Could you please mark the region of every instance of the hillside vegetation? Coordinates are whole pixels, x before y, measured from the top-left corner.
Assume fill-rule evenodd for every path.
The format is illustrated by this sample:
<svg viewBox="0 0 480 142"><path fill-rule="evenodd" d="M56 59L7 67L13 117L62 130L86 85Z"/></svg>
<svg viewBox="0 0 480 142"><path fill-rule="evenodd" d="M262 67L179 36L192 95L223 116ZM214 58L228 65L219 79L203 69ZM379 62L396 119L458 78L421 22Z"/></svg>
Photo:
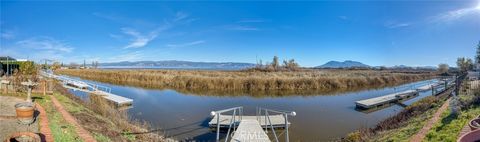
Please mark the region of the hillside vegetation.
<svg viewBox="0 0 480 142"><path fill-rule="evenodd" d="M387 85L392 85L431 78L433 75L429 73L400 72L386 71L360 70L309 70L295 71L273 72L232 71L203 71L181 70L89 70L67 69L56 71L57 73L80 77L86 79L115 84L120 85L125 85L149 88L189 90L230 90L228 91L237 90L242 91L246 90L251 91L277 91L281 90L290 91L301 91L310 90L325 91L373 87Z"/></svg>

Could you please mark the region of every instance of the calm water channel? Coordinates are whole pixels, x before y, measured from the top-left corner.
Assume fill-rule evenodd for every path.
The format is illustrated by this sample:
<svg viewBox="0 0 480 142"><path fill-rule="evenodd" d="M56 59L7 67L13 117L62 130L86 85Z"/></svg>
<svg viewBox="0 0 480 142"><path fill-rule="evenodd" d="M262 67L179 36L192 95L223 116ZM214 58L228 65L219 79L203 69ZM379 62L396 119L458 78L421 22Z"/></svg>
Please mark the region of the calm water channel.
<svg viewBox="0 0 480 142"><path fill-rule="evenodd" d="M397 113L403 109L400 105L395 105L369 113L356 111L354 102L360 100L380 96L399 91L416 88L436 80L426 80L392 87L343 93L331 95L327 94L318 95L302 96L272 97L259 98L246 96L213 96L190 94L184 94L171 90L158 90L108 84L95 82L102 85L107 86L112 88L112 93L133 99L133 107L127 110L129 114L133 118L150 122L156 128L165 135L180 140L214 141L216 133L210 131L208 124L211 118L209 114L213 110L217 110L229 108L237 106L244 106L244 110L246 114L254 115L256 107L295 111L298 115L294 117L288 117L291 123L290 130L290 139L294 141L327 141L344 136L348 133L362 127L370 127L382 120ZM431 95L431 91L421 93L417 98L406 101L405 104L410 104L424 97ZM88 96L79 92L71 91L76 95L84 98ZM94 82L94 81L83 80L89 82Z"/></svg>

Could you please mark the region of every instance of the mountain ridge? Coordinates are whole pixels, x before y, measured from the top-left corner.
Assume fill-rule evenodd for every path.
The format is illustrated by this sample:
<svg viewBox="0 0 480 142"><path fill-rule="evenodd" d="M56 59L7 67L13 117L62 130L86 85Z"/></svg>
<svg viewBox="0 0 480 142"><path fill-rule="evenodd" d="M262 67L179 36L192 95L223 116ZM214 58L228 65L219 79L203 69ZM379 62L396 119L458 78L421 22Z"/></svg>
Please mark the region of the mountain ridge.
<svg viewBox="0 0 480 142"><path fill-rule="evenodd" d="M338 61L330 61L322 65L314 67L317 68L355 68L353 67L368 68L372 66L367 65L357 61L347 60L346 60L342 62Z"/></svg>
<svg viewBox="0 0 480 142"><path fill-rule="evenodd" d="M255 66L256 65L251 63L231 62L197 62L189 61L169 60L165 60L161 61L124 61L118 62L100 63L99 66L104 67L145 67L166 68L225 68L240 69L247 68Z"/></svg>

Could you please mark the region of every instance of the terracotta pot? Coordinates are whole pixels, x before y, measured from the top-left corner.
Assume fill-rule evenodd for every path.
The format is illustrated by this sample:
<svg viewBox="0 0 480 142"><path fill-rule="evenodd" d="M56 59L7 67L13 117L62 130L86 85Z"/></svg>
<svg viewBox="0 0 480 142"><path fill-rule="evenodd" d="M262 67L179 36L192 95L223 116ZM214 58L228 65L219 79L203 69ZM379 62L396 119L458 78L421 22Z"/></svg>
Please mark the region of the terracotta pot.
<svg viewBox="0 0 480 142"><path fill-rule="evenodd" d="M4 141L7 142L41 142L41 139L39 135L31 132L16 132L12 134Z"/></svg>
<svg viewBox="0 0 480 142"><path fill-rule="evenodd" d="M476 130L480 128L480 118L476 118L472 120L468 123L470 128L471 128L472 131Z"/></svg>
<svg viewBox="0 0 480 142"><path fill-rule="evenodd" d="M457 141L458 142L476 142L480 141L480 130L475 130L477 131L472 131L460 137Z"/></svg>
<svg viewBox="0 0 480 142"><path fill-rule="evenodd" d="M34 107L33 103L29 102L20 102L22 103L17 103L15 106L16 110L17 118L21 123L25 124L29 124L33 122L34 112Z"/></svg>

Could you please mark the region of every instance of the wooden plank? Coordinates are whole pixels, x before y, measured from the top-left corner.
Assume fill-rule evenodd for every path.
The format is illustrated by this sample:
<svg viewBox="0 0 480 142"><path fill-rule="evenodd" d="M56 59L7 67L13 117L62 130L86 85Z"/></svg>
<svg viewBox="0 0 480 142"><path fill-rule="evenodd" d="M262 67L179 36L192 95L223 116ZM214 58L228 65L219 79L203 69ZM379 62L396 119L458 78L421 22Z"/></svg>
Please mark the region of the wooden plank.
<svg viewBox="0 0 480 142"><path fill-rule="evenodd" d="M283 115L270 115L269 117L272 125L273 125L274 128L284 128L285 126L285 119ZM265 120L265 116L242 116L242 120L253 120L258 121L261 127L265 127L265 124L267 124L270 129L270 124L267 118L266 122ZM232 117L232 115L220 115L220 121L219 119L220 125L220 127L228 127L231 121ZM209 121L209 126L212 127L216 127L217 125L217 116L214 116L210 122ZM236 116L235 119L236 123L240 123L240 116ZM290 122L287 122L288 125L290 125Z"/></svg>
<svg viewBox="0 0 480 142"><path fill-rule="evenodd" d="M235 131L233 136L230 142L270 142L270 139L269 139L267 134L265 133L257 120L246 119L242 119L244 120L240 121L240 124L237 130Z"/></svg>

